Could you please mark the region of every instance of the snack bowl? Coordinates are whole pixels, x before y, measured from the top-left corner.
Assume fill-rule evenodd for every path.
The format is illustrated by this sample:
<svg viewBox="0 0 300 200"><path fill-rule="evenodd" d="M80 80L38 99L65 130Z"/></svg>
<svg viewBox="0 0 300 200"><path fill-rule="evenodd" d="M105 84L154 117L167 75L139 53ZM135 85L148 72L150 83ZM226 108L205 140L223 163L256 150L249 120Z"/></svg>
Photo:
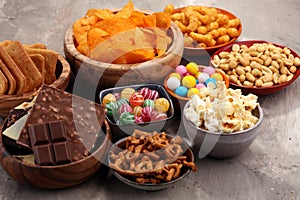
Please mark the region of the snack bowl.
<svg viewBox="0 0 300 200"><path fill-rule="evenodd" d="M259 133L259 127L263 120L263 112L259 104L252 112L253 116L259 117L257 123L253 126L249 128L244 130L226 134L209 131L203 128L200 128L195 125L183 115L183 120L184 128L187 134L188 140L192 147L194 154L201 158L202 158L208 155L216 158L223 159L232 157L237 156L243 152L247 148L251 145ZM188 101L183 109L186 109L190 106Z"/></svg>
<svg viewBox="0 0 300 200"><path fill-rule="evenodd" d="M114 64L112 62L101 62L90 58L82 54L77 50L73 35L73 28L69 27L66 32L64 39L64 52L67 59L71 65L72 71L78 76L79 76L89 84L98 86L101 89L105 89L110 87L121 86L132 84L153 83L162 83L165 76L180 63L183 51L183 38L180 29L172 22L167 34L173 39L171 43L164 54L156 57L154 59L139 63L127 64Z"/></svg>
<svg viewBox="0 0 300 200"><path fill-rule="evenodd" d="M67 87L70 80L71 73L71 69L69 64L66 60L62 55L58 55L58 57L55 74L56 72L56 77L57 79L50 85L52 86L59 89L65 90ZM31 93L26 93L22 95L0 95L0 117L6 117L9 113L9 111L18 105L33 97L36 93L37 92L29 92Z"/></svg>
<svg viewBox="0 0 300 200"><path fill-rule="evenodd" d="M192 47L185 45L183 55L194 57L192 56L209 56L219 49L228 45L236 41L241 34L242 30L242 24L240 23L241 24L237 27L238 33L239 34L235 37L230 38L230 40L229 41L222 44L215 45L210 47ZM220 8L214 7L207 7L210 8L215 8L218 12L218 14L222 14L228 16L229 20L237 18L234 14L226 10ZM172 13L172 14L179 13L187 7L179 7L181 8L176 8Z"/></svg>
<svg viewBox="0 0 300 200"><path fill-rule="evenodd" d="M176 178L174 178L170 181L166 181L162 180L161 182L157 183L140 183L134 180L135 176L136 175L133 175L125 174L115 169L112 165L113 161L111 158L112 151L115 154L120 152L125 149L126 149L126 142L130 137L130 136L121 139L114 144L111 148L109 152L108 160L110 168L113 170L113 173L116 178L122 182L132 187L140 190L151 191L156 191L165 189L169 188L173 186L184 179L192 170L192 168L191 167L183 166L181 169L180 175ZM186 156L186 161L189 162L194 163L194 155L190 147L184 142L182 144L181 142L181 147L184 153L181 153L180 156ZM139 172L139 176L142 177L148 173L156 173L151 171L152 172L145 171L145 174ZM170 139L174 138L175 136L168 134L167 133L167 138ZM163 148L155 151L161 151L167 148L168 147ZM162 152L158 153L154 151L150 153L156 153L158 154ZM172 164L170 163L166 163L165 165ZM197 166L193 166L196 168L195 171L197 170ZM147 153L145 153L145 156L147 156Z"/></svg>
<svg viewBox="0 0 300 200"><path fill-rule="evenodd" d="M244 94L253 93L251 94L262 95L266 95L270 94L275 93L282 90L287 87L291 84L297 79L300 74L300 67L297 67L297 69L291 79L285 82L279 84L275 84L271 86L263 86L259 87L255 86L250 86L240 85L230 80L230 86L233 88L241 89L241 90ZM230 44L227 46L220 49L213 54L210 60L210 65L219 68L221 67L213 61L214 57L219 54L223 52L231 52L232 50L233 45L237 44L238 45L245 45L246 47L250 47L254 44L262 44L264 43L271 44L277 47L284 49L286 47L272 42L261 40L248 40L246 41L241 41ZM296 52L289 48L288 49L290 50L290 54L295 58L298 57L299 59L299 55ZM272 65L267 66L270 68ZM278 70L280 71L280 67ZM227 74L226 70L225 73Z"/></svg>
<svg viewBox="0 0 300 200"><path fill-rule="evenodd" d="M171 74L169 74L165 77L164 82L164 87L165 89L171 97L174 105L174 108L178 111L184 110L183 109L186 103L187 102L191 99L187 97L183 97L178 95L172 90L167 86L167 82ZM223 71L219 69L215 69L215 72L220 73L222 76L225 83L227 89L229 86L229 81L228 77ZM205 67L206 66L198 65L198 68L199 72L202 72Z"/></svg>
<svg viewBox="0 0 300 200"><path fill-rule="evenodd" d="M102 163L111 145L111 131L107 122L105 119L102 129L103 134L99 137L91 154L85 158L78 161L65 164L52 166L38 165L34 164L34 158L29 152L23 151L21 152L19 148L15 146L10 138L2 134L5 130L7 128L8 118L6 118L0 131L0 157L2 168L14 179L21 184L30 185L38 188L47 189L57 189L69 187L82 183L90 178L100 169L103 164Z"/></svg>
<svg viewBox="0 0 300 200"><path fill-rule="evenodd" d="M132 130L138 129L144 131L166 130L170 127L173 126L174 128L174 124L172 124L174 116L174 108L173 103L170 97L164 87L158 84L136 84L138 85L120 86L122 87L109 88L101 91L99 95L99 99L100 103L103 103L103 99L107 94L112 93L121 93L122 90L126 88L132 88L136 91L137 91L142 88L148 88L151 90L155 90L158 92L159 96L168 100L170 105L168 111L166 112L167 116L167 118L159 120L147 122L137 123L131 124L125 125L127 124L120 124L112 117L110 117L106 115L106 118L109 124L112 131L112 141L115 142L122 138L123 138L129 135L134 131Z"/></svg>

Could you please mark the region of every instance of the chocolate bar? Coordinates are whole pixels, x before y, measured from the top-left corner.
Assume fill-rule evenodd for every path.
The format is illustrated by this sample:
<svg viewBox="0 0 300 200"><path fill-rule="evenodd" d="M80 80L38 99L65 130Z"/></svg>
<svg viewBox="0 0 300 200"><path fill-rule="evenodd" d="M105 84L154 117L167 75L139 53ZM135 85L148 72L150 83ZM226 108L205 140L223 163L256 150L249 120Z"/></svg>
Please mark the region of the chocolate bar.
<svg viewBox="0 0 300 200"><path fill-rule="evenodd" d="M43 85L40 90L36 99L36 101L32 108L31 112L17 140L17 143L31 149L31 144L28 132L28 125L50 122L60 120L65 121L66 137L69 142L69 148L73 151L70 151L72 162L77 161L86 157L90 154L93 149L94 145L99 137L99 134L104 134L101 130L105 116L106 109L100 105L72 94L66 92L47 85Z"/></svg>
<svg viewBox="0 0 300 200"><path fill-rule="evenodd" d="M45 123L34 124L28 126L28 130L36 164L41 165L57 165L70 163L71 161L69 145L69 140L67 142L65 130L64 123L61 119L60 121L56 121Z"/></svg>

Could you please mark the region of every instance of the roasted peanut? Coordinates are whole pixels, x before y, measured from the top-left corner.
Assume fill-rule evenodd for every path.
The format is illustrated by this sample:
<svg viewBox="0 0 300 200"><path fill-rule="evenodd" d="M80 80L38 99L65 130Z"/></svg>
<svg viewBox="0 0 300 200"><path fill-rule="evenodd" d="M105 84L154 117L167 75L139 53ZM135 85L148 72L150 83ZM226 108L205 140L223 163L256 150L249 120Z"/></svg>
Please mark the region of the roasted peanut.
<svg viewBox="0 0 300 200"><path fill-rule="evenodd" d="M230 60L229 65L230 70L231 69L235 69L238 65L238 63L234 60Z"/></svg>
<svg viewBox="0 0 300 200"><path fill-rule="evenodd" d="M239 77L239 81L242 82L244 82L246 80L246 76L243 74L242 73Z"/></svg>
<svg viewBox="0 0 300 200"><path fill-rule="evenodd" d="M300 66L300 58L298 57L297 56L294 60L294 65L297 66L295 67Z"/></svg>
<svg viewBox="0 0 300 200"><path fill-rule="evenodd" d="M291 66L289 69L289 70L291 73L295 73L297 70L298 69L294 66Z"/></svg>
<svg viewBox="0 0 300 200"><path fill-rule="evenodd" d="M271 66L276 67L274 68L279 69L280 68L279 64L275 61L272 61L271 59ZM266 66L267 66L267 65L266 64Z"/></svg>
<svg viewBox="0 0 300 200"><path fill-rule="evenodd" d="M251 82L255 82L256 78L250 73L248 73L250 72L246 73L246 77L248 81L249 80Z"/></svg>
<svg viewBox="0 0 300 200"><path fill-rule="evenodd" d="M238 44L234 44L232 47L232 51L235 52L239 52L240 50L240 46Z"/></svg>
<svg viewBox="0 0 300 200"><path fill-rule="evenodd" d="M275 73L271 76L273 76L273 81L276 85L278 83L279 77L279 73Z"/></svg>
<svg viewBox="0 0 300 200"><path fill-rule="evenodd" d="M262 84L262 87L268 87L273 86L273 82L266 82Z"/></svg>
<svg viewBox="0 0 300 200"><path fill-rule="evenodd" d="M263 82L261 79L257 79L255 82L255 86L260 87L262 86Z"/></svg>
<svg viewBox="0 0 300 200"><path fill-rule="evenodd" d="M243 84L245 86L253 86L253 83L248 81L244 81Z"/></svg>
<svg viewBox="0 0 300 200"><path fill-rule="evenodd" d="M256 69L253 69L251 73L255 76L258 77L262 76L262 72L258 69L254 68Z"/></svg>
<svg viewBox="0 0 300 200"><path fill-rule="evenodd" d="M246 66L250 64L250 62L248 58L240 56L237 57L237 58L240 63L244 66Z"/></svg>
<svg viewBox="0 0 300 200"><path fill-rule="evenodd" d="M283 83L287 81L287 76L284 74L280 76L278 80L279 85L280 84Z"/></svg>
<svg viewBox="0 0 300 200"><path fill-rule="evenodd" d="M245 73L245 69L244 71L243 67L237 67L236 69L236 73L239 75L244 75Z"/></svg>
<svg viewBox="0 0 300 200"><path fill-rule="evenodd" d="M234 75L230 75L229 77L229 81L234 82L232 83L237 83L238 81L237 77Z"/></svg>
<svg viewBox="0 0 300 200"><path fill-rule="evenodd" d="M270 82L274 79L273 78L272 74L264 74L266 75L262 76L262 80L264 83L269 82Z"/></svg>
<svg viewBox="0 0 300 200"><path fill-rule="evenodd" d="M288 69L285 67L281 67L280 69L280 73L283 74L288 74Z"/></svg>

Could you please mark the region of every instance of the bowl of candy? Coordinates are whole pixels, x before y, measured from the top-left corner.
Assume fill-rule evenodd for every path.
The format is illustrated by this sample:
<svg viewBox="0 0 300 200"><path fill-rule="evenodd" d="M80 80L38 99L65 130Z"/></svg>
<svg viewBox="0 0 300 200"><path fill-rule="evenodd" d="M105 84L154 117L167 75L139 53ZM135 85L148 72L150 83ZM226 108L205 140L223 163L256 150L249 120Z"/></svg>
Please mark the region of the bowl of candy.
<svg viewBox="0 0 300 200"><path fill-rule="evenodd" d="M165 8L164 12L170 15L172 21L176 23L181 30L184 35L184 55L190 56L209 55L213 54L217 50L227 45L232 43L237 40L240 35L242 31L242 25L239 18L232 13L226 10L214 7L200 6L193 5L179 8L174 8L173 4L168 4Z"/></svg>
<svg viewBox="0 0 300 200"><path fill-rule="evenodd" d="M120 86L132 84L153 83L162 83L165 76L167 74L180 63L181 58L183 51L183 37L179 28L173 23L168 15L162 12L157 12L153 13L139 10L134 8L133 2L129 1L123 8L118 10L100 9L89 9L85 16L75 21L72 26L66 32L64 42L64 51L67 59L71 64L73 72L81 77L88 83L99 86L103 89L116 86Z"/></svg>
<svg viewBox="0 0 300 200"><path fill-rule="evenodd" d="M270 42L261 40L251 40L247 41L242 41L234 43L216 51L211 58L211 65L223 71L229 76L230 86L241 89L243 93L252 93L258 95L265 95L277 92L285 88L294 82L300 74L300 59L298 54L290 48Z"/></svg>
<svg viewBox="0 0 300 200"><path fill-rule="evenodd" d="M111 88L100 91L99 97L101 104L107 108L106 118L110 124L113 135L113 141L116 141L132 133L134 129L139 129L144 131L167 130L171 125L174 114L174 107L171 99L163 86L156 84L142 84L138 85L134 85Z"/></svg>
<svg viewBox="0 0 300 200"><path fill-rule="evenodd" d="M135 129L131 136L129 136L120 140L113 145L108 156L110 169L113 169L115 177L124 183L134 188L149 191L153 191L165 189L172 187L175 184L182 180L192 171L197 171L197 168L194 162L193 152L180 136L176 136L170 135L164 132L146 132Z"/></svg>
<svg viewBox="0 0 300 200"><path fill-rule="evenodd" d="M191 62L186 65L179 65L175 68L175 72L170 73L164 80L164 86L166 90L172 97L173 102L176 109L182 110L186 102L195 94L200 95L204 91L206 87L215 87L217 82L224 82L226 87L228 88L229 84L228 78L221 70L208 66L197 65L195 62Z"/></svg>
<svg viewBox="0 0 300 200"><path fill-rule="evenodd" d="M28 102L23 103L12 110L11 110L0 131L0 158L2 167L13 179L22 184L31 185L35 187L46 189L56 189L70 187L81 183L92 177L101 167L104 160L111 146L111 131L108 123L105 119L105 109L99 105L53 87L43 85L35 98ZM93 121L90 116L96 116Z"/></svg>
<svg viewBox="0 0 300 200"><path fill-rule="evenodd" d="M253 94L243 95L240 90L236 89L226 88L224 84L220 84L219 86L213 89L208 89L206 96L202 97L195 95L185 105L183 112L183 121L187 136L189 141L192 145L194 152L200 159L208 155L217 158L228 158L236 156L242 153L245 149L249 147L257 136L259 132L259 127L263 120L263 112L257 100L257 96Z"/></svg>

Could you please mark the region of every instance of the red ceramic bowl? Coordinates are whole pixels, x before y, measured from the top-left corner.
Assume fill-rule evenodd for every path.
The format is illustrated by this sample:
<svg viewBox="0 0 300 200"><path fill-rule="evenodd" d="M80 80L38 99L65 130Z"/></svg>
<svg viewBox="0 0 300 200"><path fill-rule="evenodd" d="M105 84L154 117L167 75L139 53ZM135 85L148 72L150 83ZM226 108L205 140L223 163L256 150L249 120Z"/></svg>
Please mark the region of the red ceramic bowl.
<svg viewBox="0 0 300 200"><path fill-rule="evenodd" d="M191 56L203 56L208 54L212 55L213 53L219 49L236 41L239 36L241 35L242 29L242 24L240 24L240 25L238 28L238 37L233 38L228 42L223 44L217 45L210 47L201 48L191 47L184 47L184 55ZM227 15L229 18L230 19L238 18L234 15L234 14L226 10L213 7L218 10L218 13ZM182 8L178 8L173 11L173 15L175 13L179 13L186 7L180 7Z"/></svg>
<svg viewBox="0 0 300 200"><path fill-rule="evenodd" d="M245 94L252 93L256 95L266 95L274 93L279 91L285 88L296 80L300 74L300 67L297 67L297 71L294 74L293 78L285 83L273 85L274 86L265 87L247 86L243 86L230 82L230 87L241 89L241 91ZM282 48L286 47L285 46L270 42L262 40L251 40L247 41L241 41L233 43L222 48L217 51L211 56L210 63L211 66L218 67L213 64L212 61L215 55L219 55L222 52L231 52L232 47L234 44L245 45L248 47L252 46L255 43L270 43L278 47ZM296 52L289 48L291 52L291 54L295 57L299 57L299 56Z"/></svg>

